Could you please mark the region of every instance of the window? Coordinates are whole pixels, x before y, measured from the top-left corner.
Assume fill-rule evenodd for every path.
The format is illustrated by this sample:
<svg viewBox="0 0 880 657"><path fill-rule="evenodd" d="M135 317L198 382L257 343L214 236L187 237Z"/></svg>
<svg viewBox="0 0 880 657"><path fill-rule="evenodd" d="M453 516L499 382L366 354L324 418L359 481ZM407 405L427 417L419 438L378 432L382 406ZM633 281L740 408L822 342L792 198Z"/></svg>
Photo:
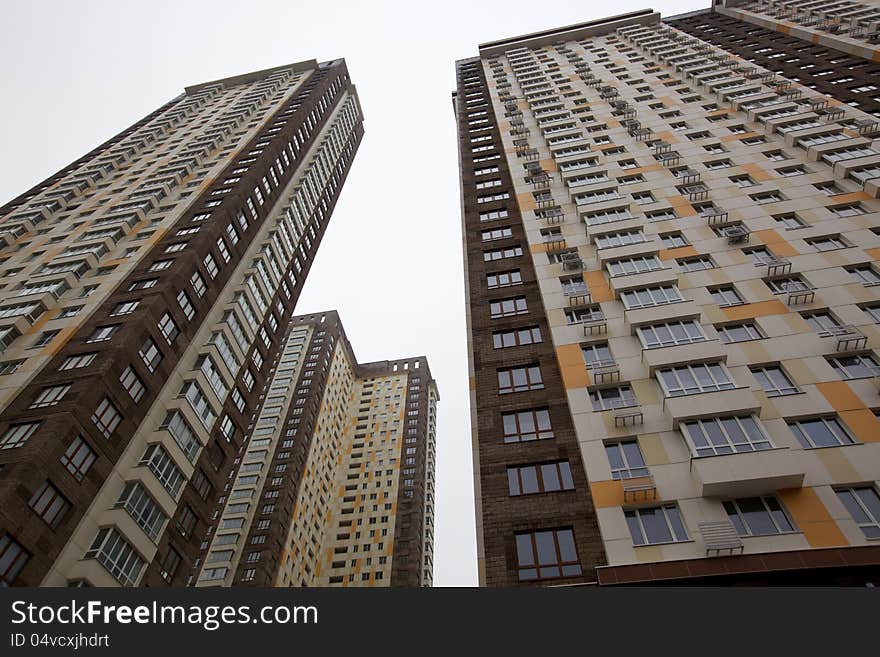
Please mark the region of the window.
<svg viewBox="0 0 880 657"><path fill-rule="evenodd" d="M686 272L706 270L715 268L715 265L710 256L699 256L701 257L690 258L678 260L677 262L682 268Z"/></svg>
<svg viewBox="0 0 880 657"><path fill-rule="evenodd" d="M11 586L31 556L9 533L5 533L0 539L0 586Z"/></svg>
<svg viewBox="0 0 880 657"><path fill-rule="evenodd" d="M880 276L874 270L871 265L866 264L853 267L847 269L857 281L865 285L875 285L880 283Z"/></svg>
<svg viewBox="0 0 880 657"><path fill-rule="evenodd" d="M743 300L739 295L733 286L724 286L716 288L709 289L710 294L714 302L722 307L743 304Z"/></svg>
<svg viewBox="0 0 880 657"><path fill-rule="evenodd" d="M544 389L540 367L536 365L529 366L501 369L497 371L498 380L499 394Z"/></svg>
<svg viewBox="0 0 880 657"><path fill-rule="evenodd" d="M659 370L657 376L665 395L671 397L703 393L736 388L725 367L720 363L709 363L680 366L672 368Z"/></svg>
<svg viewBox="0 0 880 657"><path fill-rule="evenodd" d="M626 309L633 309L668 304L678 302L683 300L681 293L675 285L665 285L656 287L634 289L621 292L621 298Z"/></svg>
<svg viewBox="0 0 880 657"><path fill-rule="evenodd" d="M880 305L875 304L868 306L864 306L862 309L872 318L875 323L880 323Z"/></svg>
<svg viewBox="0 0 880 657"><path fill-rule="evenodd" d="M200 420L206 428L210 428L213 423L216 419L216 415L213 410L207 398L199 385L194 381L189 381L181 391Z"/></svg>
<svg viewBox="0 0 880 657"><path fill-rule="evenodd" d="M176 497L179 490L185 480L183 475L163 446L159 442L148 446L139 463L148 467L172 497Z"/></svg>
<svg viewBox="0 0 880 657"><path fill-rule="evenodd" d="M516 534L516 543L519 577L521 581L530 580L577 576L582 573L578 558L572 529L564 528Z"/></svg>
<svg viewBox="0 0 880 657"><path fill-rule="evenodd" d="M872 354L857 354L850 356L833 356L827 357L828 362L835 370L842 379L853 379L866 378L877 376L880 371L880 365Z"/></svg>
<svg viewBox="0 0 880 657"><path fill-rule="evenodd" d="M100 529L90 548L84 555L84 559L95 559L104 566L111 575L124 586L135 586L145 562L135 550L113 526Z"/></svg>
<svg viewBox="0 0 880 657"><path fill-rule="evenodd" d="M652 255L650 256L642 256L618 260L607 263L608 270L611 276L619 276L658 270L663 268L657 256Z"/></svg>
<svg viewBox="0 0 880 657"><path fill-rule="evenodd" d="M167 517L140 481L128 482L114 505L115 508L124 508L135 522L147 535L153 541L157 540L166 521Z"/></svg>
<svg viewBox="0 0 880 657"><path fill-rule="evenodd" d="M750 195L750 198L758 204L764 204L784 201L785 199L782 194L777 190L770 190L756 194Z"/></svg>
<svg viewBox="0 0 880 657"><path fill-rule="evenodd" d="M523 252L521 247L513 247L513 248L488 251L483 252L484 261L490 261L509 258L522 256Z"/></svg>
<svg viewBox="0 0 880 657"><path fill-rule="evenodd" d="M111 401L105 397L90 418L96 426L106 438L109 438L122 419L121 415Z"/></svg>
<svg viewBox="0 0 880 657"><path fill-rule="evenodd" d="M110 325L96 328L85 342L92 343L109 340L118 329L120 325Z"/></svg>
<svg viewBox="0 0 880 657"><path fill-rule="evenodd" d="M763 336L756 325L751 322L744 322L746 323L715 326L723 343L733 343L761 339Z"/></svg>
<svg viewBox="0 0 880 657"><path fill-rule="evenodd" d="M744 188L753 186L757 184L748 174L741 175L730 177L731 182L733 182L736 186L740 188Z"/></svg>
<svg viewBox="0 0 880 657"><path fill-rule="evenodd" d="M633 244L641 243L645 241L644 235L640 230L606 234L597 236L595 241L597 248L601 249Z"/></svg>
<svg viewBox="0 0 880 657"><path fill-rule="evenodd" d="M543 439L549 439L554 437L548 409L535 409L502 414L502 421L504 433L503 443L524 442Z"/></svg>
<svg viewBox="0 0 880 657"><path fill-rule="evenodd" d="M175 574L180 564L182 559L179 553L171 547L169 547L167 552L162 559L160 563L160 573L163 580L170 584L173 580Z"/></svg>
<svg viewBox="0 0 880 657"><path fill-rule="evenodd" d="M510 270L512 271L500 272L487 275L487 285L489 289L522 284L522 279L520 270Z"/></svg>
<svg viewBox="0 0 880 657"><path fill-rule="evenodd" d="M859 486L836 490L838 497L864 534L866 538L871 539L880 538L880 497L875 489L870 486ZM0 554L3 554L2 544L0 546Z"/></svg>
<svg viewBox="0 0 880 657"><path fill-rule="evenodd" d="M702 333L699 323L694 320L682 320L641 327L636 330L645 349L704 341L706 337Z"/></svg>
<svg viewBox="0 0 880 657"><path fill-rule="evenodd" d="M816 418L796 420L787 424L805 449L827 447L834 447L843 445L854 444L854 440L835 417L820 417Z"/></svg>
<svg viewBox="0 0 880 657"><path fill-rule="evenodd" d="M539 327L534 326L521 329L497 332L493 333L493 345L495 349L539 343L543 341Z"/></svg>
<svg viewBox="0 0 880 657"><path fill-rule="evenodd" d="M179 306L188 320L192 320L195 314L195 310L188 296L185 291L182 290L178 292L177 299Z"/></svg>
<svg viewBox="0 0 880 657"><path fill-rule="evenodd" d="M482 242L504 239L512 237L512 229L509 227L503 227L481 232L481 238Z"/></svg>
<svg viewBox="0 0 880 657"><path fill-rule="evenodd" d="M838 249L847 248L849 245L838 235L821 237L806 240L806 242L812 246L818 251L828 251Z"/></svg>
<svg viewBox="0 0 880 657"><path fill-rule="evenodd" d="M861 204L856 202L857 203L852 203L828 208L832 213L839 217L847 217L865 214L865 211Z"/></svg>
<svg viewBox="0 0 880 657"><path fill-rule="evenodd" d="M197 524L197 518L195 513L189 505L184 505L182 511L177 519L176 526L181 535L185 537L191 536Z"/></svg>
<svg viewBox="0 0 880 657"><path fill-rule="evenodd" d="M129 365L123 372L119 380L122 384L123 387L129 394L135 403L139 402L145 391L145 387L131 366Z"/></svg>
<svg viewBox="0 0 880 657"><path fill-rule="evenodd" d="M127 291L134 291L144 289L148 289L154 287L157 283L159 279L147 279L145 280L137 281L131 284L127 289Z"/></svg>
<svg viewBox="0 0 880 657"><path fill-rule="evenodd" d="M20 447L27 441L40 425L40 422L23 423L11 425L0 438L0 449L10 449Z"/></svg>
<svg viewBox="0 0 880 657"><path fill-rule="evenodd" d="M168 344L172 344L180 332L180 331L170 314L165 312L159 320L158 327L168 343Z"/></svg>
<svg viewBox="0 0 880 657"><path fill-rule="evenodd" d="M53 529L57 528L71 507L70 503L49 481L45 481L33 495L29 501L29 505L32 510Z"/></svg>
<svg viewBox="0 0 880 657"><path fill-rule="evenodd" d="M110 316L117 316L131 313L137 308L139 304L139 300L121 302L116 305L110 314Z"/></svg>
<svg viewBox="0 0 880 657"><path fill-rule="evenodd" d="M596 368L613 364L615 361L609 346L607 342L603 342L586 345L582 345L581 349L585 364L588 369Z"/></svg>
<svg viewBox="0 0 880 657"><path fill-rule="evenodd" d="M611 466L612 478L616 480L647 476L649 472L642 455L637 440L626 440L605 445L606 455Z"/></svg>
<svg viewBox="0 0 880 657"><path fill-rule="evenodd" d="M820 311L822 312L803 313L802 317L819 336L826 337L839 333L840 324L828 311Z"/></svg>
<svg viewBox="0 0 880 657"><path fill-rule="evenodd" d="M508 467L507 471L510 496L514 496L573 489L574 485L568 460L549 463Z"/></svg>
<svg viewBox="0 0 880 657"><path fill-rule="evenodd" d="M735 527L738 534L743 537L772 535L791 532L795 531L794 525L775 496L762 496L724 501L723 505L730 521Z"/></svg>
<svg viewBox="0 0 880 657"><path fill-rule="evenodd" d="M148 338L139 351L139 355L150 372L154 372L158 364L162 359L161 353L152 338Z"/></svg>
<svg viewBox="0 0 880 657"><path fill-rule="evenodd" d="M692 446L695 456L700 457L769 449L773 446L754 416L733 416L687 421L681 424L682 431Z"/></svg>
<svg viewBox="0 0 880 657"><path fill-rule="evenodd" d="M55 405L61 401L69 390L71 386L67 383L66 385L54 386L43 389L28 408L41 408Z"/></svg>
<svg viewBox="0 0 880 657"><path fill-rule="evenodd" d="M628 384L614 387L596 389L590 392L590 397L593 411L599 412L604 411L635 406L638 404L632 388Z"/></svg>
<svg viewBox="0 0 880 657"><path fill-rule="evenodd" d="M806 223L794 213L787 213L773 216L774 220L788 230L797 229L806 226Z"/></svg>
<svg viewBox="0 0 880 657"><path fill-rule="evenodd" d="M74 477L78 482L82 480L96 459L96 454L86 442L78 435L71 443L62 457L60 461Z"/></svg>
<svg viewBox="0 0 880 657"><path fill-rule="evenodd" d="M519 315L528 313L527 303L525 297L516 297L490 302L490 313L491 319Z"/></svg>
<svg viewBox="0 0 880 657"><path fill-rule="evenodd" d="M664 248L671 249L685 246L689 243L679 232L673 233L661 234L660 237Z"/></svg>
<svg viewBox="0 0 880 657"><path fill-rule="evenodd" d="M768 397L773 397L794 394L798 392L798 388L794 385L780 366L776 365L763 366L751 368L751 371Z"/></svg>
<svg viewBox="0 0 880 657"><path fill-rule="evenodd" d="M677 506L673 504L655 507L625 510L624 514L635 546L688 541L688 537L686 532Z"/></svg>
<svg viewBox="0 0 880 657"><path fill-rule="evenodd" d="M798 275L766 279L765 282L771 291L775 294L796 292L811 289L809 285Z"/></svg>

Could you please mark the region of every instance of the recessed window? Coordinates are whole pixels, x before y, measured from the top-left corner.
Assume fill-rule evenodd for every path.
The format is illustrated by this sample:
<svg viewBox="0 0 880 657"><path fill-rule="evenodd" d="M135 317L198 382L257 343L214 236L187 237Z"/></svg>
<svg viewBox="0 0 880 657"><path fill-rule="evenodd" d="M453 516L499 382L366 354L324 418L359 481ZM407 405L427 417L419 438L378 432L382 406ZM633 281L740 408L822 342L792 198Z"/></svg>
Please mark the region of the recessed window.
<svg viewBox="0 0 880 657"><path fill-rule="evenodd" d="M631 386L625 385L597 389L590 392L590 397L593 410L598 412L622 408L637 406L638 403Z"/></svg>
<svg viewBox="0 0 880 657"><path fill-rule="evenodd" d="M516 544L519 580L531 580L578 576L582 574L575 544L573 530L569 528L564 528L516 534Z"/></svg>
<svg viewBox="0 0 880 657"><path fill-rule="evenodd" d="M60 460L61 462L77 481L81 481L97 458L95 453L87 443L78 435L71 443Z"/></svg>
<svg viewBox="0 0 880 657"><path fill-rule="evenodd" d="M655 507L625 510L624 514L635 546L681 542L689 540L679 511L676 505L672 504Z"/></svg>
<svg viewBox="0 0 880 657"><path fill-rule="evenodd" d="M649 471L646 465L637 440L627 440L605 444L606 455L610 464L613 480L626 479L647 476Z"/></svg>
<svg viewBox="0 0 880 657"><path fill-rule="evenodd" d="M681 430L692 447L695 456L702 457L770 449L772 445L755 417L746 415L694 420L682 422Z"/></svg>
<svg viewBox="0 0 880 657"><path fill-rule="evenodd" d="M31 404L29 408L41 408L51 406L60 402L69 390L71 386L68 384L65 385L53 386L45 388L41 391L35 400Z"/></svg>
<svg viewBox="0 0 880 657"><path fill-rule="evenodd" d="M742 537L775 535L795 531L794 525L775 496L768 496L736 499L727 501L723 503L729 519L736 529L737 533Z"/></svg>
<svg viewBox="0 0 880 657"><path fill-rule="evenodd" d="M575 489L568 460L549 463L524 465L507 468L509 491L509 496L515 496Z"/></svg>
<svg viewBox="0 0 880 657"><path fill-rule="evenodd" d="M691 272L712 269L716 267L710 256L698 256L700 257L680 259L677 262L684 272Z"/></svg>
<svg viewBox="0 0 880 657"><path fill-rule="evenodd" d="M29 502L29 506L37 515L54 529L58 527L65 516L71 507L70 503L49 481L45 481L32 496Z"/></svg>
<svg viewBox="0 0 880 657"><path fill-rule="evenodd" d="M709 291L713 301L722 307L738 305L745 303L733 286L721 286L723 287L711 288Z"/></svg>
<svg viewBox="0 0 880 657"><path fill-rule="evenodd" d="M708 363L679 366L658 371L657 376L666 397L672 397L731 389L736 387L727 370L721 363Z"/></svg>
<svg viewBox="0 0 880 657"><path fill-rule="evenodd" d="M499 394L544 389L540 367L536 365L509 368L497 370Z"/></svg>
<svg viewBox="0 0 880 657"><path fill-rule="evenodd" d="M880 538L880 496L872 486L857 486L836 490L838 497L868 540Z"/></svg>
<svg viewBox="0 0 880 657"><path fill-rule="evenodd" d="M805 449L840 446L856 443L835 417L817 417L819 418L802 419L788 422L789 427Z"/></svg>
<svg viewBox="0 0 880 657"><path fill-rule="evenodd" d="M777 365L769 365L767 366L755 367L751 368L751 371L760 384L768 397L773 397L794 394L799 390L789 378L781 367Z"/></svg>
<svg viewBox="0 0 880 657"><path fill-rule="evenodd" d="M880 365L871 353L846 356L829 356L825 358L835 370L841 378L846 380L851 379L867 378L877 376L880 371Z"/></svg>
<svg viewBox="0 0 880 657"><path fill-rule="evenodd" d="M504 435L502 440L506 443L524 442L543 439L549 439L555 436L552 428L548 409L534 409L502 414L502 420Z"/></svg>
<svg viewBox="0 0 880 657"><path fill-rule="evenodd" d="M516 297L490 302L490 318L496 318L514 316L528 313L528 309L525 297Z"/></svg>
<svg viewBox="0 0 880 657"><path fill-rule="evenodd" d="M109 399L105 397L98 406L91 417L92 421L105 437L109 438L121 421L122 417L118 410Z"/></svg>

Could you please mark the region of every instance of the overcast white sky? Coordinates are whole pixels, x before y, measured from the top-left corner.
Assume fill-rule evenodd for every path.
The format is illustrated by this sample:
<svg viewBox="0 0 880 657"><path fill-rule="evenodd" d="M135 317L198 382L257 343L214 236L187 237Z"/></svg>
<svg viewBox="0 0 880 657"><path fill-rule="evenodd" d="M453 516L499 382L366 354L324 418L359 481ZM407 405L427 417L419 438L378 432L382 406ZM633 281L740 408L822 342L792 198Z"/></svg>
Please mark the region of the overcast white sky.
<svg viewBox="0 0 880 657"><path fill-rule="evenodd" d="M3 101L0 105L0 205L26 190L182 92L184 86L303 60L345 58L364 110L366 133L297 308L297 314L337 308L357 356L361 362L426 354L440 390L435 543L435 585L469 586L477 583L456 132L450 95L455 86L454 61L476 55L478 43L651 7L667 16L710 6L709 0L619 0L614 3L480 0L331 2L279 1L73 1L4 0L0 16L6 32L0 46L0 78Z"/></svg>

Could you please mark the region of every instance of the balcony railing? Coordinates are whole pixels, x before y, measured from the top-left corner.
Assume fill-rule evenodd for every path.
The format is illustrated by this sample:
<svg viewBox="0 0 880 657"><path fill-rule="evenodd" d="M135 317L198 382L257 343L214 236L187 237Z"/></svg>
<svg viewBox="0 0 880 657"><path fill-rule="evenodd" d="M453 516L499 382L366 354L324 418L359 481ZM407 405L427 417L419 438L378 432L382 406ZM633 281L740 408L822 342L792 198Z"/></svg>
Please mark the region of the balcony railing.
<svg viewBox="0 0 880 657"><path fill-rule="evenodd" d="M701 535L706 551L707 557L712 553L719 557L723 551L731 555L737 550L741 553L743 552L743 543L735 528L729 520L714 522L706 522L698 523L698 529Z"/></svg>

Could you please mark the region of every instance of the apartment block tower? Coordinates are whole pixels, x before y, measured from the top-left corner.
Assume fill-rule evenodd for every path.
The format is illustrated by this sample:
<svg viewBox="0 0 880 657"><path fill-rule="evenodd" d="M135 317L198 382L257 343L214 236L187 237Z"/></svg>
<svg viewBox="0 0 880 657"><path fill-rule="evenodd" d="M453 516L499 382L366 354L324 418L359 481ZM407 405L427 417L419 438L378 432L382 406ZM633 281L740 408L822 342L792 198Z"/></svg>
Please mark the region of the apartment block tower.
<svg viewBox="0 0 880 657"><path fill-rule="evenodd" d="M876 84L880 76L880 3L870 2L797 0L789 1L738 2L734 0L720 0L710 8L668 18L663 22L784 77L880 119L880 85Z"/></svg>
<svg viewBox="0 0 880 657"><path fill-rule="evenodd" d="M184 585L195 579L202 543L220 496L233 475L269 379L268 368L282 351L295 304L362 137L362 114L343 59L321 63L308 61L197 85L0 209L0 518L0 581L3 585L138 586Z"/></svg>
<svg viewBox="0 0 880 657"><path fill-rule="evenodd" d="M431 586L433 573L433 531L437 388L424 357L358 364L335 311L293 318L283 347L271 366L264 402L251 431L237 475L216 515L217 528L206 536L206 550L198 586Z"/></svg>
<svg viewBox="0 0 880 657"><path fill-rule="evenodd" d="M453 100L459 135L480 581L483 585L636 584L851 584L880 582L880 395L878 391L880 332L880 151L878 118L663 21L657 12L645 11L484 43L476 57L459 61Z"/></svg>

